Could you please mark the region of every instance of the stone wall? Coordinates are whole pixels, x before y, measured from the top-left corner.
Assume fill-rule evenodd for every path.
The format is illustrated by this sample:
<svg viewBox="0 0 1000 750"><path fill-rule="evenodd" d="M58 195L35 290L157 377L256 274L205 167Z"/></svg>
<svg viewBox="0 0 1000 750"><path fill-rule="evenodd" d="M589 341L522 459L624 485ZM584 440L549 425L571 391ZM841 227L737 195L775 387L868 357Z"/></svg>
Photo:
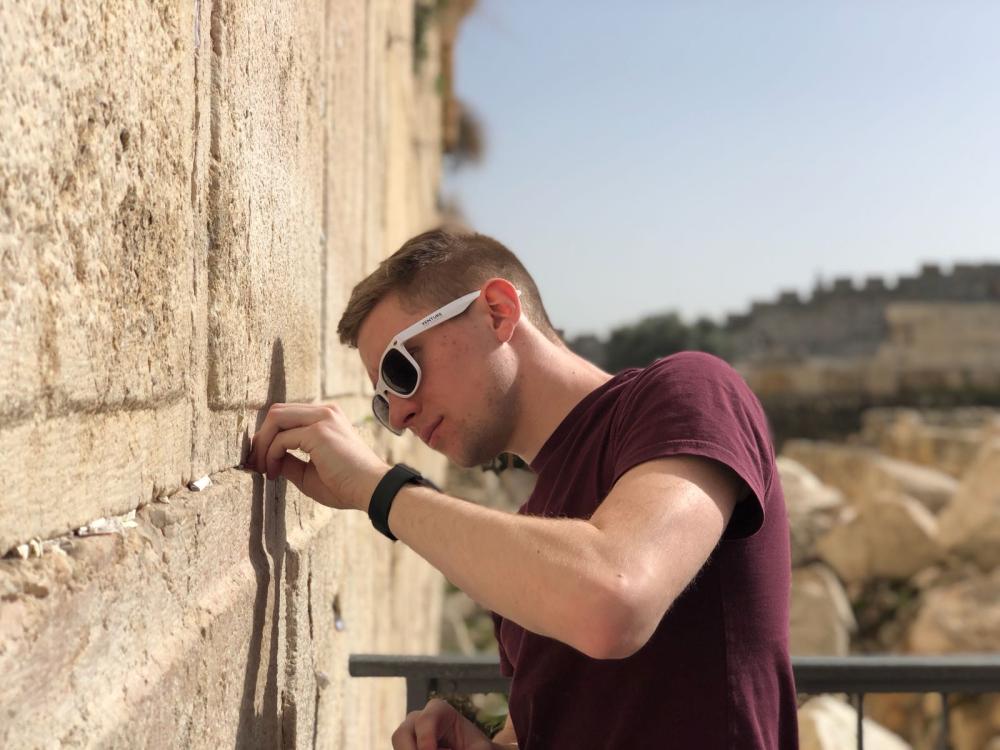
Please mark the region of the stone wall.
<svg viewBox="0 0 1000 750"><path fill-rule="evenodd" d="M988 303L1000 307L1000 264L972 264L958 263L948 272L934 264L925 264L918 274L900 277L894 285L879 277L870 277L858 285L849 277L836 278L831 284L818 283L808 299L803 299L794 291L781 292L775 301L756 301L747 313L728 316L727 327L732 335L735 359L753 361L813 357L833 357L840 358L872 355L885 340L889 331L885 317L886 307L903 303Z"/></svg>
<svg viewBox="0 0 1000 750"><path fill-rule="evenodd" d="M440 479L444 464L411 441L388 442L372 428L361 363L336 340L336 323L352 285L409 236L435 223L441 160L440 27L421 27L421 44L432 53L416 59L414 3L379 0L261 4L230 0L140 4L92 0L74 4L28 0L6 5L0 17L0 444L5 463L0 499L0 690L0 746L217 747L247 746L366 748L386 745L406 706L402 682L349 679L346 658L354 652L434 652L438 643L442 578L416 555L374 533L364 515L323 509L281 481L269 484L236 470L251 432L272 401L336 399L384 455L413 462ZM207 474L213 484L201 493L188 489L189 482ZM80 536L80 526L116 533Z"/></svg>

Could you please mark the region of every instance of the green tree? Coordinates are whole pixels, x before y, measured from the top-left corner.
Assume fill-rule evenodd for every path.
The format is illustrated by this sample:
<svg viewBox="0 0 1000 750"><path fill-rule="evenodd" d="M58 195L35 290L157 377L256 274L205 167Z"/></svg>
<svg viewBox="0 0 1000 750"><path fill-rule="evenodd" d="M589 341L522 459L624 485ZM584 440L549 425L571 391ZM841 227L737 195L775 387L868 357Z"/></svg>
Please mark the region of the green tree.
<svg viewBox="0 0 1000 750"><path fill-rule="evenodd" d="M644 367L659 358L679 351L696 350L708 352L724 358L728 358L730 351L729 339L726 329L708 318L701 318L689 325L675 312L667 312L646 317L635 323L624 325L613 329L606 341L601 341L592 335L582 335L568 342L571 349L609 371L614 372L631 367Z"/></svg>

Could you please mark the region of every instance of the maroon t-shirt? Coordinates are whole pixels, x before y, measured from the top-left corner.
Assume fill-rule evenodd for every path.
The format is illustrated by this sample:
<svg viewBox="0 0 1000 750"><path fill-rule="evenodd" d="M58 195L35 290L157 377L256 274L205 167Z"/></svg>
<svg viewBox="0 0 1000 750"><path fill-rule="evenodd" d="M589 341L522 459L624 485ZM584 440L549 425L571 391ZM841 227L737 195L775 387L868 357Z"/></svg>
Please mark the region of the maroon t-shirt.
<svg viewBox="0 0 1000 750"><path fill-rule="evenodd" d="M684 352L661 359L644 369L627 369L585 397L554 430L532 464L538 483L519 513L536 516L589 518L622 475L638 464L657 458L683 454L707 457L731 467L749 487L750 494L738 504L722 539L699 574L669 609L649 641L635 655L619 660L596 660L558 641L528 631L494 613L502 673L512 677L509 706L521 750L637 750L646 748L692 750L784 750L797 747L796 696L788 649L790 557L787 515L766 420L759 402L736 371L717 357L698 352Z"/></svg>

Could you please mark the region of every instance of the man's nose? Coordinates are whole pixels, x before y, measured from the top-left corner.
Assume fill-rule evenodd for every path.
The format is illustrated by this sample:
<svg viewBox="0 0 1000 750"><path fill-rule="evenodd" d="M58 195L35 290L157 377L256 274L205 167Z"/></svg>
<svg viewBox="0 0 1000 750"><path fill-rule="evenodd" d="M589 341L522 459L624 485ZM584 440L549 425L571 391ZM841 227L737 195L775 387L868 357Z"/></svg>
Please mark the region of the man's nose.
<svg viewBox="0 0 1000 750"><path fill-rule="evenodd" d="M394 429L401 432L411 425L413 420L419 412L420 409L417 396L413 396L409 398L403 398L390 392L387 397L389 405L389 422Z"/></svg>

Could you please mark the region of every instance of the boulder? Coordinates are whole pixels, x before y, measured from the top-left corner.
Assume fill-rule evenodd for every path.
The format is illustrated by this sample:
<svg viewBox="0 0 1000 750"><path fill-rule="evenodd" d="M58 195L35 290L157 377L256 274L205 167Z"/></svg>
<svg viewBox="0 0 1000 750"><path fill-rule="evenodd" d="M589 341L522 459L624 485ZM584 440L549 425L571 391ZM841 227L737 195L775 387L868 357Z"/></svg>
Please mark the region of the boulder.
<svg viewBox="0 0 1000 750"><path fill-rule="evenodd" d="M955 495L940 515L940 539L947 550L963 558L973 560L985 571L1000 567L1000 438L994 438L983 445L975 461L963 479Z"/></svg>
<svg viewBox="0 0 1000 750"><path fill-rule="evenodd" d="M799 462L816 475L820 481L842 491L850 503L858 507L866 505L878 494L886 491L904 494L917 500L932 512L937 512L950 501L958 486L958 481L943 472L914 463L884 456L872 448L858 445L844 445L821 441L791 440L784 445L783 454Z"/></svg>
<svg viewBox="0 0 1000 750"><path fill-rule="evenodd" d="M842 492L820 482L818 478L799 462L784 456L778 456L777 464L788 512L791 538L791 563L793 567L799 567L816 558L815 545L816 539L832 529L845 509Z"/></svg>
<svg viewBox="0 0 1000 750"><path fill-rule="evenodd" d="M1000 652L1000 567L990 573L930 589L923 595L917 615L909 630L907 641L908 650L913 653L934 654L973 652Z"/></svg>
<svg viewBox="0 0 1000 750"><path fill-rule="evenodd" d="M874 448L884 455L938 469L953 477L961 477L972 464L981 445L992 435L1000 435L1000 410L986 407L970 407L951 410L922 411L905 408L887 408L869 409L862 416L862 429L855 439L859 442Z"/></svg>
<svg viewBox="0 0 1000 750"><path fill-rule="evenodd" d="M906 579L935 562L942 556L936 519L921 503L903 494L882 492L860 508L854 517L844 524L835 527L816 542L816 548L821 559L828 563L846 583L859 583L871 578Z"/></svg>
<svg viewBox="0 0 1000 750"><path fill-rule="evenodd" d="M977 750L988 747L993 738L1000 734L1000 696L987 694L967 696L953 704L950 714L950 737L952 750Z"/></svg>
<svg viewBox="0 0 1000 750"><path fill-rule="evenodd" d="M810 698L798 711L799 741L799 750L840 750L856 747L857 712L854 708L843 701L830 695L823 695ZM864 718L862 724L865 750L911 750L911 746L896 735L868 718Z"/></svg>
<svg viewBox="0 0 1000 750"><path fill-rule="evenodd" d="M793 570L790 613L790 652L795 655L826 655L843 656L849 653L850 637L858 628L847 596L842 585L835 575L823 563L816 563L807 567Z"/></svg>

